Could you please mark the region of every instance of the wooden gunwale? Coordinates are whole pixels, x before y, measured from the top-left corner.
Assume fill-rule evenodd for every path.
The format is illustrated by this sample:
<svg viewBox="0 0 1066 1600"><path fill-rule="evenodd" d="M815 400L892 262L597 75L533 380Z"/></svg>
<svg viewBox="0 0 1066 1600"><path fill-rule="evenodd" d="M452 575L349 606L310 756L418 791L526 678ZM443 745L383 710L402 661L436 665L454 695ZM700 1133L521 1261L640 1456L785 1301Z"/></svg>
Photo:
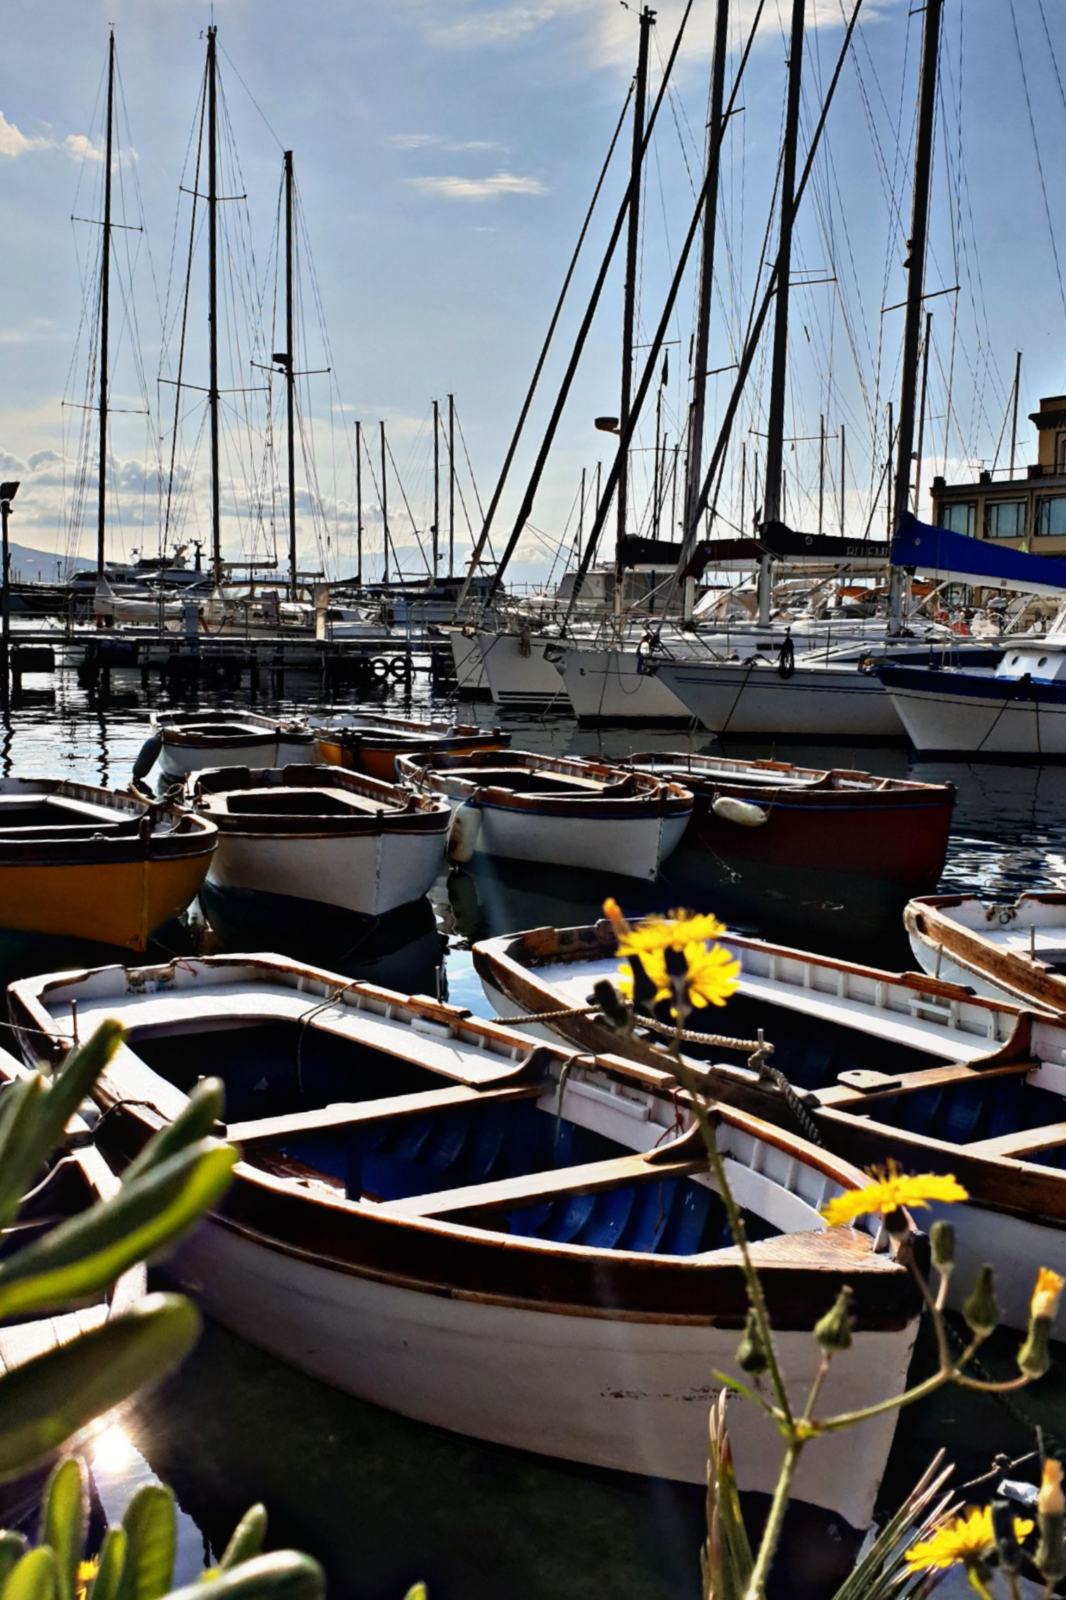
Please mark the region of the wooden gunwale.
<svg viewBox="0 0 1066 1600"><path fill-rule="evenodd" d="M780 801L801 804L807 796L820 806L827 801L843 808L857 802L879 807L947 805L954 804L955 787L951 784L933 784L908 779L884 778L854 769L814 769L766 759L732 761L696 753L647 751L630 754L624 766L689 785L697 793L751 790L751 778L782 776L782 786L758 783L758 794Z"/></svg>
<svg viewBox="0 0 1066 1600"><path fill-rule="evenodd" d="M466 797L477 805L533 813L540 816L586 818L595 807L605 814L637 818L668 815L685 815L693 809L693 795L684 785L596 762L544 756L507 750L494 757L488 752L480 761L471 756L432 757L422 762L411 755L398 757L397 772L419 792L448 793L447 782L462 786ZM568 778L588 784L587 792L566 793L513 789L504 781L493 781L493 771L503 766ZM621 784L636 779L633 793L611 792Z"/></svg>
<svg viewBox="0 0 1066 1600"><path fill-rule="evenodd" d="M1046 963L999 947L975 930L966 928L944 913L974 897L964 895L913 897L904 909L904 922L908 935L922 937L941 949L963 968L978 977L986 979L1016 998L1019 1003L1060 1015L1066 1012L1066 977ZM1041 902L1066 906L1066 893L1049 892L1038 895ZM1019 905L1028 897L1024 895L1019 898Z"/></svg>
<svg viewBox="0 0 1066 1600"><path fill-rule="evenodd" d="M446 833L451 812L444 801L335 766L289 764L283 768L228 767L207 769L191 777L187 790L191 804L227 834L297 836L304 839L387 834L400 835ZM270 810L231 812L226 807L230 794L276 795L286 791L343 791L378 808L348 813L306 813L290 815Z"/></svg>

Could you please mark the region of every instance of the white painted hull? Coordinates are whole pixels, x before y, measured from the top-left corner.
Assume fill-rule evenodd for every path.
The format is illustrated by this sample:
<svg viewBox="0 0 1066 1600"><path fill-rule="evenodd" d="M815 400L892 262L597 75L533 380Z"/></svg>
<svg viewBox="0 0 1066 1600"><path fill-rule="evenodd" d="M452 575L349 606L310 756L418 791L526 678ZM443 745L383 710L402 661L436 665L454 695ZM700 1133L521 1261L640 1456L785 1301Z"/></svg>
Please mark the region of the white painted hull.
<svg viewBox="0 0 1066 1600"><path fill-rule="evenodd" d="M478 802L476 806L466 802L461 795L448 794L443 777L433 790L449 801L455 811L463 810L462 827L468 841L473 834L473 853L517 861L654 881L661 865L682 840L690 816L607 817L600 815L586 821L569 816L556 817Z"/></svg>
<svg viewBox="0 0 1066 1600"><path fill-rule="evenodd" d="M543 658L544 640L534 637L527 645L527 653L523 654L523 642L519 635L479 630L477 638L486 678L494 703L511 707L552 705L563 711L569 710L569 702L561 676L554 666Z"/></svg>
<svg viewBox="0 0 1066 1600"><path fill-rule="evenodd" d="M1007 988L998 986L976 969L957 961L948 951L932 941L922 937L916 930L909 930L909 944L921 970L942 981L967 987L980 996L1015 1004L1019 1003L1019 996Z"/></svg>
<svg viewBox="0 0 1066 1600"><path fill-rule="evenodd" d="M708 731L717 734L892 739L903 737L904 729L890 697L876 676L849 666L837 668L797 668L791 678L782 677L775 666L734 663L673 662L660 664L657 674Z"/></svg>
<svg viewBox="0 0 1066 1600"><path fill-rule="evenodd" d="M1020 1331L1028 1328L1029 1306L1039 1266L1046 1266L1066 1277L1066 1228L972 1205L936 1207L922 1213L922 1227L926 1231L938 1217L953 1224L956 1237L955 1265L950 1281L949 1306L957 1311L968 1296L980 1268L990 1262L995 1264L995 1292L1002 1325Z"/></svg>
<svg viewBox="0 0 1066 1600"><path fill-rule="evenodd" d="M1045 703L1038 706L1029 698L1007 703L1000 697L950 694L950 677L944 674L944 693L914 692L894 686L888 692L909 740L918 751L990 755L1016 755L1032 757L1066 756L1066 706Z"/></svg>
<svg viewBox="0 0 1066 1600"><path fill-rule="evenodd" d="M590 1465L694 1483L705 1481L708 1406L715 1393L714 1370L734 1371L739 1330L537 1311L466 1296L429 1293L323 1268L209 1223L178 1253L174 1272L228 1328L332 1386L396 1412L468 1436ZM796 1483L796 1498L837 1513L855 1529L868 1524L897 1418L891 1413L852 1432L825 1439L807 1453ZM903 1388L914 1335L914 1324L899 1333L857 1333L853 1350L831 1367L820 1410L862 1407ZM739 1483L744 1491L772 1492L781 1456L781 1441L758 1407L738 1400L730 1409L730 1430ZM820 1352L809 1332L776 1334L777 1349L797 1403L817 1370Z"/></svg>
<svg viewBox="0 0 1066 1600"><path fill-rule="evenodd" d="M209 882L221 889L255 890L338 908L358 914L380 915L425 896L444 863L444 829L433 833L389 833L324 837L232 833L220 830L219 845L212 860Z"/></svg>
<svg viewBox="0 0 1066 1600"><path fill-rule="evenodd" d="M660 678L639 671L637 649L578 647L565 647L557 663L572 706L579 722L691 722L692 714Z"/></svg>
<svg viewBox="0 0 1066 1600"><path fill-rule="evenodd" d="M489 688L477 636L469 636L457 628L448 632L458 693L461 697L465 695L478 695L488 692Z"/></svg>
<svg viewBox="0 0 1066 1600"><path fill-rule="evenodd" d="M175 745L164 739L160 760L163 775L172 778L182 778L207 768L241 766L256 768L275 768L293 764L305 764L312 759L313 744L306 739L294 740L281 735L269 744L260 739L243 742L235 739L232 743L214 745L210 748Z"/></svg>

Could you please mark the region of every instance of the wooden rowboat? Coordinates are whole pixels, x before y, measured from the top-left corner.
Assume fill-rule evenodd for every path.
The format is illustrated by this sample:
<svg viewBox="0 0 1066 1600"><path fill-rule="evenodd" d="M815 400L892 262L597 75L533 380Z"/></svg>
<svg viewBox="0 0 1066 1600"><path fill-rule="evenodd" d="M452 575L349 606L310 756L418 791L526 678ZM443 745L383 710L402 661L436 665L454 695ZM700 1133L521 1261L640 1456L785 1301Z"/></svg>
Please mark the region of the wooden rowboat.
<svg viewBox="0 0 1066 1600"><path fill-rule="evenodd" d="M469 861L475 854L654 881L662 862L681 840L693 810L692 792L681 785L593 761L509 751L398 758L397 773L414 790L444 798L456 809L448 849L454 861Z"/></svg>
<svg viewBox="0 0 1066 1600"><path fill-rule="evenodd" d="M182 779L201 769L228 766L276 767L313 759L314 735L302 719L279 719L243 712L176 712L154 716L155 732L142 749L135 767L135 776L144 779L157 758L165 778Z"/></svg>
<svg viewBox="0 0 1066 1600"><path fill-rule="evenodd" d="M829 873L889 882L898 901L934 889L943 870L954 802L954 786L880 777L859 771L813 769L767 760L748 761L684 752L634 753L624 765L691 788L696 803L685 841L728 863L782 872Z"/></svg>
<svg viewBox="0 0 1066 1600"><path fill-rule="evenodd" d="M904 919L913 952L924 970L973 988L978 993L1011 1000L1020 1004L1066 1016L1066 892L1023 893L1012 903L991 903L974 896L948 895L913 898L905 908Z"/></svg>
<svg viewBox="0 0 1066 1600"><path fill-rule="evenodd" d="M189 798L196 811L218 826L218 846L207 877L214 895L257 896L264 914L305 919L324 907L375 918L419 899L428 892L443 865L450 810L442 802L335 767L293 765L277 769L220 768L203 772L190 782Z"/></svg>
<svg viewBox="0 0 1066 1600"><path fill-rule="evenodd" d="M58 937L144 951L154 930L184 910L195 897L207 871L218 838L214 824L171 805L154 805L135 795L57 779L0 779L0 924L17 938Z"/></svg>
<svg viewBox="0 0 1066 1600"><path fill-rule="evenodd" d="M329 1383L386 1407L454 1431L566 1459L696 1483L704 1478L707 1409L717 1368L732 1370L746 1303L742 1275L685 1096L672 1095L662 1067L575 1056L440 1003L390 992L266 956L185 960L134 971L116 967L39 978L11 987L11 1016L25 1049L39 1049L43 1033L55 1058L102 1016L119 1018L128 1036L98 1084L100 1147L121 1168L155 1130L180 1113L200 1073L226 1079L228 1134L244 1151L224 1205L178 1253L172 1269L229 1328ZM844 1283L854 1289L855 1349L831 1368L825 1406L861 1405L900 1388L916 1331L913 1284L879 1238L857 1228L825 1230L817 1210L829 1196L862 1183L855 1169L798 1138L726 1107L717 1134L753 1239L787 1380L798 1395L819 1364L810 1326ZM895 1424L895 1412L863 1424L859 1437L834 1436L801 1467L797 1500L848 1544L868 1522ZM733 1445L742 1490L760 1497L772 1490L779 1453L773 1430L757 1407L737 1406L732 1414Z"/></svg>
<svg viewBox="0 0 1066 1600"><path fill-rule="evenodd" d="M397 757L404 755L419 758L434 757L438 754L502 749L510 744L510 735L497 728L483 728L442 719L406 719L379 713L359 711L312 719L316 743L316 760L342 766L386 782L395 781Z"/></svg>
<svg viewBox="0 0 1066 1600"><path fill-rule="evenodd" d="M964 1297L980 1264L992 1262L1003 1322L1025 1328L1035 1268L1043 1263L1066 1275L1066 1024L928 977L888 972L731 936L723 940L742 960L741 989L724 1010L714 1010L709 1026L753 1039L761 1027L774 1047L772 1062L805 1100L807 1113L827 1147L862 1167L897 1160L909 1171L953 1172L971 1195L971 1205L950 1208L958 1243L952 1293ZM544 928L475 945L474 963L490 1001L501 1016L540 1015L586 1006L594 982L618 972L614 931L605 923L573 929ZM685 1047L712 1097L783 1125L796 1126L796 1114L778 1085L748 1068L745 1053ZM550 1037L562 1036L586 1051L611 1051L643 1063L664 1065L662 1038L646 1030L619 1034L597 1014L580 1014L534 1025Z"/></svg>

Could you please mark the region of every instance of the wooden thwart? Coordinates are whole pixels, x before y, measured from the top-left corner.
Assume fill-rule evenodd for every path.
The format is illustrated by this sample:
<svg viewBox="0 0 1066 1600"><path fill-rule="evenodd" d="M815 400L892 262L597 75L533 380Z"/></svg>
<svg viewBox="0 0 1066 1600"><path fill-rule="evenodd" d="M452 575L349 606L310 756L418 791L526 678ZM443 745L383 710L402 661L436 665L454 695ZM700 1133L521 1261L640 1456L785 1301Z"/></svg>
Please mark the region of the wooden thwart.
<svg viewBox="0 0 1066 1600"><path fill-rule="evenodd" d="M390 1119L535 1099L543 1092L543 1085L536 1083L511 1084L502 1087L480 1089L464 1084L456 1084L442 1089L375 1099L367 1102L338 1102L321 1108L228 1125L226 1138L246 1149L259 1143L283 1141L287 1138L351 1129Z"/></svg>

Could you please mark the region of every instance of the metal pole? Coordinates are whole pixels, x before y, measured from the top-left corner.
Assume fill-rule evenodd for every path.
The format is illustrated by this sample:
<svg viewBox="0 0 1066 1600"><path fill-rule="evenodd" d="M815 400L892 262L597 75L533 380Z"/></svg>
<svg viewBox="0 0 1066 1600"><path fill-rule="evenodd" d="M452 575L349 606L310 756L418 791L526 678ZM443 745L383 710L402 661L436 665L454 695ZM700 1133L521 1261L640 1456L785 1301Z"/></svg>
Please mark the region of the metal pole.
<svg viewBox="0 0 1066 1600"><path fill-rule="evenodd" d="M1012 408L1011 446L1010 451L1009 476L1013 480L1016 454L1017 428L1022 352L1018 351L1016 357L1016 361Z"/></svg>
<svg viewBox="0 0 1066 1600"><path fill-rule="evenodd" d="M579 563L581 557L584 526L584 520L586 496L586 468L583 466L581 474L578 526L576 539L575 556Z"/></svg>
<svg viewBox="0 0 1066 1600"><path fill-rule="evenodd" d="M454 576L455 516L455 469L454 432L455 418L454 395L448 394L448 443L449 465L449 538L448 577Z"/></svg>
<svg viewBox="0 0 1066 1600"><path fill-rule="evenodd" d="M99 446L98 516L97 539L97 574L103 575L105 563L106 488L107 476L109 349L109 297L111 250L113 115L115 65L115 38L112 30L109 40L104 187L104 210L101 273ZM5 644L5 672L7 658Z"/></svg>
<svg viewBox="0 0 1066 1600"><path fill-rule="evenodd" d="M922 372L914 489L912 508L915 515L919 515L922 468L927 399L928 374L931 333L932 312L927 312L926 316L922 363Z"/></svg>
<svg viewBox="0 0 1066 1600"><path fill-rule="evenodd" d="M937 63L943 0L926 0L923 28L911 218L907 265L908 276L902 361L895 489L893 499L896 520L889 530L894 535L910 504L912 455L914 443L919 344L923 305L923 292L936 100ZM897 634L902 627L904 574L901 568L893 568L890 581L889 635Z"/></svg>
<svg viewBox="0 0 1066 1600"><path fill-rule="evenodd" d="M432 538L432 575L435 583L437 579L439 570L439 516L440 512L439 501L439 401L433 399L433 515Z"/></svg>
<svg viewBox="0 0 1066 1600"><path fill-rule="evenodd" d="M0 586L0 693L4 710L8 709L10 702L10 557L8 523L10 512L10 500L5 498L0 501L0 522L2 526L2 582Z"/></svg>
<svg viewBox="0 0 1066 1600"><path fill-rule="evenodd" d="M840 428L840 471L839 494L839 513L840 533L843 538L845 531L845 493L846 459L845 425L841 421Z"/></svg>
<svg viewBox="0 0 1066 1600"><path fill-rule="evenodd" d="M793 227L796 209L795 182L799 127L805 0L793 0L792 8L781 189L779 242L776 266L776 300L762 516L763 523L780 522L782 505L783 453L788 349L788 318ZM765 555L759 561L758 622L764 627L769 621L770 595L770 558Z"/></svg>
<svg viewBox="0 0 1066 1600"><path fill-rule="evenodd" d="M362 567L363 563L363 519L362 496L362 455L363 451L361 422L357 420L355 424L356 432L356 465L357 563L356 582L361 585L363 577Z"/></svg>
<svg viewBox="0 0 1066 1600"><path fill-rule="evenodd" d="M824 505L826 441L825 418L823 414L819 416L819 479L818 502L818 535L824 534Z"/></svg>
<svg viewBox="0 0 1066 1600"><path fill-rule="evenodd" d="M389 534L387 504L387 480L385 423L383 419L379 422L381 481L380 495L383 526L383 583L389 584Z"/></svg>
<svg viewBox="0 0 1066 1600"><path fill-rule="evenodd" d="M640 176L643 154L649 35L656 15L645 5L639 17L640 33L633 108L630 203L629 207L623 307L621 388L619 430L624 433L630 414L632 390L632 374L639 240L640 202ZM623 569L628 506L628 451L623 447L617 486L616 559L616 594L620 596L620 582Z"/></svg>
<svg viewBox="0 0 1066 1600"><path fill-rule="evenodd" d="M890 531L893 527L893 474L892 470L894 439L893 416L893 404L890 400L887 404L887 449L886 472L887 504L887 525Z"/></svg>
<svg viewBox="0 0 1066 1600"><path fill-rule="evenodd" d="M208 126L209 355L210 361L208 398L210 423L211 475L212 566L216 584L220 581L221 571L219 410L217 310L217 112L216 55L216 27L210 26L207 37Z"/></svg>
<svg viewBox="0 0 1066 1600"><path fill-rule="evenodd" d="M697 321L691 378L691 396L688 420L684 505L685 526L693 520L702 478L702 461L709 351L709 330L712 305L722 121L726 59L728 52L729 0L718 0L706 138L706 164L709 181L704 199Z"/></svg>
<svg viewBox="0 0 1066 1600"><path fill-rule="evenodd" d="M287 448L290 594L294 601L297 597L296 502L295 479L295 371L293 297L293 173L292 152L287 150L284 154L286 236L285 241L286 295L286 379L287 401Z"/></svg>
<svg viewBox="0 0 1066 1600"><path fill-rule="evenodd" d="M746 443L742 441L741 445L740 490L740 514L739 521L742 537L745 531L746 524L745 520L746 506Z"/></svg>

